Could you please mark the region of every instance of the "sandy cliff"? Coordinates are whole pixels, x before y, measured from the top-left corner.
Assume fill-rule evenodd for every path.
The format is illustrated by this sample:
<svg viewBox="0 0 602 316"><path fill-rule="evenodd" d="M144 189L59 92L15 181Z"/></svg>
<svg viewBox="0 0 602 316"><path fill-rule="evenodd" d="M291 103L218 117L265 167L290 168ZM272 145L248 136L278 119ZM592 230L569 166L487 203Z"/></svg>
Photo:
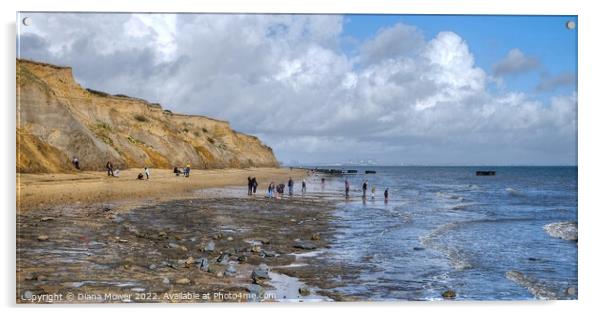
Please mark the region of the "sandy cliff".
<svg viewBox="0 0 602 316"><path fill-rule="evenodd" d="M189 163L195 168L256 167L268 167L277 166L277 161L271 149L255 137L236 132L225 122L201 116L175 114L163 109L157 104L153 104L141 99L118 95L112 95L83 88L74 80L71 68L17 59L17 172L61 172L74 170L69 161L74 157L78 157L84 170L101 170L108 161L121 168L149 166L156 168L171 168Z"/></svg>

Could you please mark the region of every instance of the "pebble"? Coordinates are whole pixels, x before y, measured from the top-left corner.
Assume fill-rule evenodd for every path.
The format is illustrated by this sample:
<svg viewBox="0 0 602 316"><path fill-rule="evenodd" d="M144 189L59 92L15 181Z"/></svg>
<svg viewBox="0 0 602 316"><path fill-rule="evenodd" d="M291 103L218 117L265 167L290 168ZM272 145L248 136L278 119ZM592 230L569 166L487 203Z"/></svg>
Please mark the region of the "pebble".
<svg viewBox="0 0 602 316"><path fill-rule="evenodd" d="M54 220L54 218L52 217L42 217L40 220L40 221L45 222Z"/></svg>
<svg viewBox="0 0 602 316"><path fill-rule="evenodd" d="M169 278L165 277L162 279L162 283L165 284L170 284L170 282Z"/></svg>
<svg viewBox="0 0 602 316"><path fill-rule="evenodd" d="M233 237L230 236L228 237L227 238L228 241L233 241Z"/></svg>
<svg viewBox="0 0 602 316"><path fill-rule="evenodd" d="M413 247L413 250L417 251L421 251L426 249L422 247L421 247Z"/></svg>
<svg viewBox="0 0 602 316"><path fill-rule="evenodd" d="M37 238L38 241L47 241L49 240L49 236L45 235L39 235Z"/></svg>
<svg viewBox="0 0 602 316"><path fill-rule="evenodd" d="M193 265L191 264L195 263L195 259L192 257L188 257L184 263L187 265Z"/></svg>
<svg viewBox="0 0 602 316"><path fill-rule="evenodd" d="M269 269L267 265L265 264L260 264L259 266L252 271L252 275L251 276L254 282L257 283L262 282L262 280L266 280L269 279Z"/></svg>
<svg viewBox="0 0 602 316"><path fill-rule="evenodd" d="M319 233L315 233L311 236L311 240L317 241L321 239L321 238Z"/></svg>

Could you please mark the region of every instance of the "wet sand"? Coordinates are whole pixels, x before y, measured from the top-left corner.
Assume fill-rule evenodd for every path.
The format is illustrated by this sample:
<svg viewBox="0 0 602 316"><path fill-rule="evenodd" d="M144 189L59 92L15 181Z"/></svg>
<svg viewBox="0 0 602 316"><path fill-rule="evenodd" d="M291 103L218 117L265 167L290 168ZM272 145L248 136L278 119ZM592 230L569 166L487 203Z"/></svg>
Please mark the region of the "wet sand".
<svg viewBox="0 0 602 316"><path fill-rule="evenodd" d="M172 187L160 188L175 181L189 181L160 170L152 172L150 181L142 181L136 186L149 185L150 191L129 188L136 182L124 173L120 179L101 179L101 183L130 189L108 195L86 197L103 176L97 173L79 174L75 180L69 175L28 175L21 178L21 191L34 195L38 203L21 203L21 210L17 215L17 303L43 302L66 303L177 302L239 301L315 301L348 299L331 290L333 278L352 277L353 271L343 266L330 266L313 254L327 248L334 233L332 222L335 202L314 196L286 198L279 200L263 198L263 186L272 178L287 179L291 171L287 169L263 169L259 170L222 170L216 173L223 176L210 182L211 172L192 174L196 187L170 194ZM261 192L249 198L241 188L236 196L211 189L204 190L197 187L225 186L235 179L246 181L247 174L258 176ZM264 263L270 270L268 279L252 278L252 272ZM43 200L61 189L65 195L57 200ZM295 175L303 176L304 171L294 170ZM34 205L26 209L22 205Z"/></svg>

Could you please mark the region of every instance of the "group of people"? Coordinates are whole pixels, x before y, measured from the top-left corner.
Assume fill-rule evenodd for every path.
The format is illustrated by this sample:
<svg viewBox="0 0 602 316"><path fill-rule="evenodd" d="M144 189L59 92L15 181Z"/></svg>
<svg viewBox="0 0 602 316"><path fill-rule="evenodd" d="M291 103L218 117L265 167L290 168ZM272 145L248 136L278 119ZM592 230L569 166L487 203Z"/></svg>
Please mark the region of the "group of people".
<svg viewBox="0 0 602 316"><path fill-rule="evenodd" d="M181 175L182 173L185 177L189 177L191 168L190 163L187 163L185 167L183 169L178 167L174 167L173 173L177 176Z"/></svg>
<svg viewBox="0 0 602 316"><path fill-rule="evenodd" d="M291 198L294 194L294 180L290 177L286 185L283 183L277 184L273 181L269 183L266 192L266 197L280 199L284 195L285 191L285 187L288 187L288 194ZM257 190L258 184L257 180L254 176L252 179L249 175L248 180L248 196L255 195ZM303 196L307 190L307 185L305 179L303 179L301 185L301 192Z"/></svg>
<svg viewBox="0 0 602 316"><path fill-rule="evenodd" d="M256 194L256 192L258 185L257 179L255 177L251 178L249 175L248 180L248 195L250 196Z"/></svg>
<svg viewBox="0 0 602 316"><path fill-rule="evenodd" d="M149 168L145 166L142 173L139 173L137 177L138 180L144 180L145 175L146 176L146 180L149 180L150 174L150 170Z"/></svg>
<svg viewBox="0 0 602 316"><path fill-rule="evenodd" d="M362 198L365 200L367 196L368 185L368 181L364 181L362 184ZM349 186L349 182L346 178L345 183L345 188L346 196L348 199L349 195L349 190L350 184ZM376 187L375 185L372 185L371 190L371 199L373 200L375 199ZM385 202L387 202L389 197L389 188L386 188L384 192L384 196Z"/></svg>

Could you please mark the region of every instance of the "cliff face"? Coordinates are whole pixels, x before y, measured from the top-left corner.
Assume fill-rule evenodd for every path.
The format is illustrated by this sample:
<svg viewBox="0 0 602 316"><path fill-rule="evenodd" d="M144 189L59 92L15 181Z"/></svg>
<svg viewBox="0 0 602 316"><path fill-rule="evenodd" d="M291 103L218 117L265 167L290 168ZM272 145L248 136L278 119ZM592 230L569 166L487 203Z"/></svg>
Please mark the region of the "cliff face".
<svg viewBox="0 0 602 316"><path fill-rule="evenodd" d="M57 66L24 60L17 60L17 172L62 172L74 170L70 162L73 157L79 158L81 168L85 170L102 170L108 160L121 169L148 166L156 168L172 168L190 163L193 168L268 167L279 165L272 151L256 137L239 133L231 129L228 123L201 116L175 114L145 100L84 89L74 80L71 68Z"/></svg>

